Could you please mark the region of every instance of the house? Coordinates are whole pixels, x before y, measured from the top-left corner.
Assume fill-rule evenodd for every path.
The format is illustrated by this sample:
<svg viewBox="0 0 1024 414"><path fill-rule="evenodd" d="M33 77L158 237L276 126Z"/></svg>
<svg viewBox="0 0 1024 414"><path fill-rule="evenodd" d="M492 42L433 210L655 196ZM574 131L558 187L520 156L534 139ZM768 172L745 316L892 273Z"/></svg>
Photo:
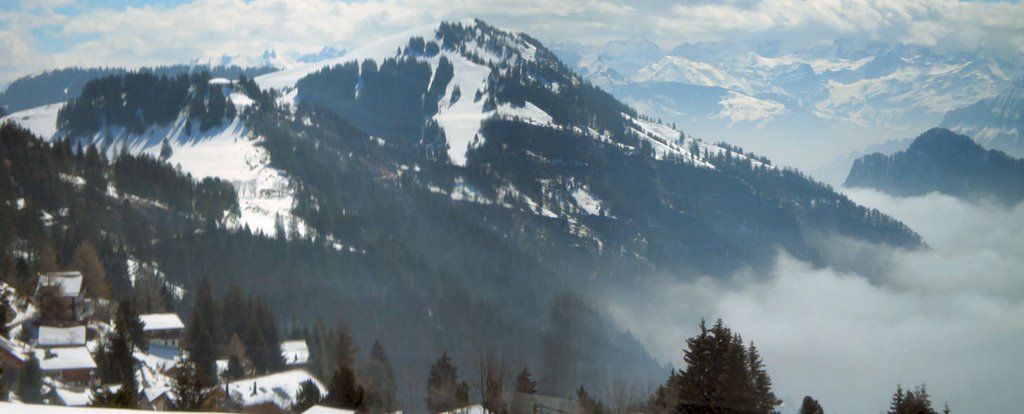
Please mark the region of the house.
<svg viewBox="0 0 1024 414"><path fill-rule="evenodd" d="M280 345L283 359L288 367L298 367L305 366L309 359L310 354L308 346L305 340L290 340L288 341L283 341Z"/></svg>
<svg viewBox="0 0 1024 414"><path fill-rule="evenodd" d="M88 406L91 401L91 393L89 390L75 391L55 386L51 388L46 398L49 404L73 407L81 407Z"/></svg>
<svg viewBox="0 0 1024 414"><path fill-rule="evenodd" d="M86 328L83 324L76 326L63 327L45 326L39 326L38 331L36 346L43 348L84 346L86 343Z"/></svg>
<svg viewBox="0 0 1024 414"><path fill-rule="evenodd" d="M172 389L162 386L156 387L148 387L143 389L139 403L139 408L156 411L167 411L171 408L170 405L172 401L170 390Z"/></svg>
<svg viewBox="0 0 1024 414"><path fill-rule="evenodd" d="M160 313L156 314L146 314L139 317L143 324L143 328L144 338L150 346L178 347L182 338L185 327L178 315L174 313Z"/></svg>
<svg viewBox="0 0 1024 414"><path fill-rule="evenodd" d="M86 292L83 285L83 277L79 271L69 271L67 272L52 272L40 274L38 283L34 298L40 312L40 323L44 325L64 325L73 324L84 320L92 315L93 309L90 302L86 300Z"/></svg>
<svg viewBox="0 0 1024 414"><path fill-rule="evenodd" d="M85 387L94 385L96 365L90 353L85 346L77 347L64 347L34 350L39 361L40 368L43 374L69 385Z"/></svg>
<svg viewBox="0 0 1024 414"><path fill-rule="evenodd" d="M342 409L324 406L322 405L316 405L311 407L301 414L354 414L355 412L351 410Z"/></svg>
<svg viewBox="0 0 1024 414"><path fill-rule="evenodd" d="M252 414L279 414L290 413L291 408L295 402L302 384L306 381L312 381L320 390L322 395L326 395L327 391L324 385L307 371L300 369L288 371L257 377L238 380L224 384L211 391L203 405L204 410L222 409L229 407L236 411Z"/></svg>

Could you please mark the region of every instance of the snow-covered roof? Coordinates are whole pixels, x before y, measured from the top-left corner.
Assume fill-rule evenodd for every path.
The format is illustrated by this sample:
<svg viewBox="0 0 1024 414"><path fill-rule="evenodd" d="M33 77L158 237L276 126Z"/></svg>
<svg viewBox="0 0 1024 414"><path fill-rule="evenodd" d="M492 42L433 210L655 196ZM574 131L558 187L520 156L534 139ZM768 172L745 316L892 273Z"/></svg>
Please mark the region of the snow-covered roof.
<svg viewBox="0 0 1024 414"><path fill-rule="evenodd" d="M170 391L170 388L163 386L156 386L143 389L143 393L147 401L152 402L161 396L161 395L166 394Z"/></svg>
<svg viewBox="0 0 1024 414"><path fill-rule="evenodd" d="M59 388L54 388L54 391L57 395L64 403L64 405L71 407L82 407L90 404L90 391L85 391L79 392L57 387Z"/></svg>
<svg viewBox="0 0 1024 414"><path fill-rule="evenodd" d="M86 341L86 327L82 326L60 327L40 326L38 332L37 346L46 347L56 347L79 346L85 345Z"/></svg>
<svg viewBox="0 0 1024 414"><path fill-rule="evenodd" d="M316 405L311 407L301 414L353 414L355 411L329 407L320 405Z"/></svg>
<svg viewBox="0 0 1024 414"><path fill-rule="evenodd" d="M143 331L165 330L184 329L185 326L176 313L159 313L157 314L150 314L140 315L140 319L144 325Z"/></svg>
<svg viewBox="0 0 1024 414"><path fill-rule="evenodd" d="M280 344L283 359L287 365L298 365L305 364L308 360L310 355L308 346L305 340L288 340L290 341L285 341Z"/></svg>
<svg viewBox="0 0 1024 414"><path fill-rule="evenodd" d="M32 349L28 346L14 339L10 339L0 336L0 349L2 349L24 363L27 359L27 353Z"/></svg>
<svg viewBox="0 0 1024 414"><path fill-rule="evenodd" d="M443 413L441 414L490 414L481 404L476 404Z"/></svg>
<svg viewBox="0 0 1024 414"><path fill-rule="evenodd" d="M51 405L42 405L0 402L0 412L7 414L152 414L152 411L92 407L67 407ZM213 414L208 411L207 414Z"/></svg>
<svg viewBox="0 0 1024 414"><path fill-rule="evenodd" d="M272 403L285 410L290 409L295 400L303 382L310 380L320 389L321 393L325 395L327 391L323 384L305 370L298 369L254 378L243 379L229 383L227 387L229 397L243 408L265 403Z"/></svg>
<svg viewBox="0 0 1024 414"><path fill-rule="evenodd" d="M86 347L83 346L79 347L52 348L47 350L36 350L35 353L39 361L40 367L43 371L55 371L75 369L95 369L96 365L90 353Z"/></svg>
<svg viewBox="0 0 1024 414"><path fill-rule="evenodd" d="M79 271L68 271L66 272L53 272L41 274L40 277L38 287L49 286L60 286L60 293L62 297L77 297L81 291L83 277Z"/></svg>

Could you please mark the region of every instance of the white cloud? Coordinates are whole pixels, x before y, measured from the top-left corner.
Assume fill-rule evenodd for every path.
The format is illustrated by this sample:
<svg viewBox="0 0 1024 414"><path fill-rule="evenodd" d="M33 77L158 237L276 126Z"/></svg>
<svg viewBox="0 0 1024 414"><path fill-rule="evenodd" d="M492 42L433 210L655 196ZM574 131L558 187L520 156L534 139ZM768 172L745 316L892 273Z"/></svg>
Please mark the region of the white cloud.
<svg viewBox="0 0 1024 414"><path fill-rule="evenodd" d="M32 46L33 56L28 62L0 58L0 73L25 73L55 66L84 65L123 65L132 66L186 62L198 57L260 53L268 47L290 56L317 51L324 45L347 44L350 48L378 36L444 19L478 17L511 29L525 31L544 39L598 43L625 37L650 38L666 48L684 42L722 39L785 40L799 42L818 42L844 37L901 41L966 51L980 50L1019 60L1024 52L1024 6L1017 4L916 0L879 0L796 2L782 0L680 3L657 0L639 0L628 4L603 0L548 1L534 0L499 0L484 2L465 0L374 0L355 2L325 0L286 1L282 0L199 0L173 7L151 6L89 9L72 1L57 0L45 2L26 1L20 10L0 13L0 27L20 37L21 43ZM64 51L49 53L39 51L41 41L33 36L41 29L69 43ZM64 15L54 10L73 10L75 15Z"/></svg>
<svg viewBox="0 0 1024 414"><path fill-rule="evenodd" d="M767 274L741 272L726 281L705 278L689 281L667 278L649 286L640 303L612 299L609 312L645 342L656 355L680 365L684 338L694 335L699 317L723 318L728 325L759 345L778 393L789 403L783 412L795 412L804 394L818 398L829 412L878 412L884 409L896 384L913 385L926 381L936 403L949 402L955 412L1007 412L1017 405L1015 388L1024 382L1024 360L1019 352L1024 345L1024 245L1024 204L1011 209L984 203L970 203L940 194L901 199L858 189L850 197L894 215L919 232L933 249L911 252L841 241L834 242L853 260L872 261L879 274L872 277L834 268L816 268L783 254Z"/></svg>

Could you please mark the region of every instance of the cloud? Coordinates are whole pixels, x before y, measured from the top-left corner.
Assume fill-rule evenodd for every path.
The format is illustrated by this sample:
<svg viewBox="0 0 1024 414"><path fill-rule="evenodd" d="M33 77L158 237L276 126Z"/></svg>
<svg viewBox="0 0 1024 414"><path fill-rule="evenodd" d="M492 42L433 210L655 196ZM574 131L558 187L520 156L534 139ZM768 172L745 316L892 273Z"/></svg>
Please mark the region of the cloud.
<svg viewBox="0 0 1024 414"><path fill-rule="evenodd" d="M1024 382L1024 360L1019 352L1024 346L1024 244L1024 204L1011 209L984 203L970 203L940 194L901 199L870 191L850 191L851 198L896 216L921 234L933 249L911 252L834 240L852 260L873 261L880 274L870 275L834 267L816 268L782 253L768 273L740 272L728 280L664 278L648 286L639 302L617 298L610 299L609 313L648 345L657 356L681 365L683 339L694 335L698 318L721 319L759 346L779 394L789 404L782 412L795 412L804 394L818 398L829 412L878 412L884 410L897 383L911 385L926 382L937 404L948 401L955 412L1007 412L1018 405L1014 389Z"/></svg>
<svg viewBox="0 0 1024 414"><path fill-rule="evenodd" d="M0 77L5 73L26 73L56 66L143 65L182 63L201 57L244 54L257 55L269 47L281 54L292 56L318 51L322 46L342 44L353 47L370 39L439 20L478 17L507 28L528 32L545 40L578 41L595 44L622 38L647 38L667 48L685 42L728 39L761 41L774 40L808 43L844 38L892 40L971 52L981 52L1014 59L1024 59L1024 7L1020 4L917 0L882 0L803 2L777 0L728 2L639 0L627 4L605 0L579 0L555 2L539 0L499 0L484 2L465 0L373 0L354 2L327 0L288 1L284 0L197 0L174 6L130 6L118 8L90 7L71 1L42 2L25 1L19 9L0 12L0 29L17 35L34 52L29 60L0 59Z"/></svg>

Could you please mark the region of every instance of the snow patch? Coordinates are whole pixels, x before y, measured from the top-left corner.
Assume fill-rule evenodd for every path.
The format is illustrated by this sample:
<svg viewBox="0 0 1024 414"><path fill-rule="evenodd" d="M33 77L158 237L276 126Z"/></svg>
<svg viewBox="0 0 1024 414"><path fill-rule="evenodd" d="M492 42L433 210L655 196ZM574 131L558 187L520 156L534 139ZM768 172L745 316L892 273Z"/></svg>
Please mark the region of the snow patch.
<svg viewBox="0 0 1024 414"><path fill-rule="evenodd" d="M771 121L775 116L785 112L785 105L776 101L758 99L752 96L731 92L719 102L723 109L719 113L710 117L713 119L720 119L729 120L729 126L741 122Z"/></svg>
<svg viewBox="0 0 1024 414"><path fill-rule="evenodd" d="M7 115L0 119L0 123L8 121L16 123L29 130L34 134L46 141L52 141L57 132L57 128L56 123L58 112L64 104L64 101L23 110Z"/></svg>

